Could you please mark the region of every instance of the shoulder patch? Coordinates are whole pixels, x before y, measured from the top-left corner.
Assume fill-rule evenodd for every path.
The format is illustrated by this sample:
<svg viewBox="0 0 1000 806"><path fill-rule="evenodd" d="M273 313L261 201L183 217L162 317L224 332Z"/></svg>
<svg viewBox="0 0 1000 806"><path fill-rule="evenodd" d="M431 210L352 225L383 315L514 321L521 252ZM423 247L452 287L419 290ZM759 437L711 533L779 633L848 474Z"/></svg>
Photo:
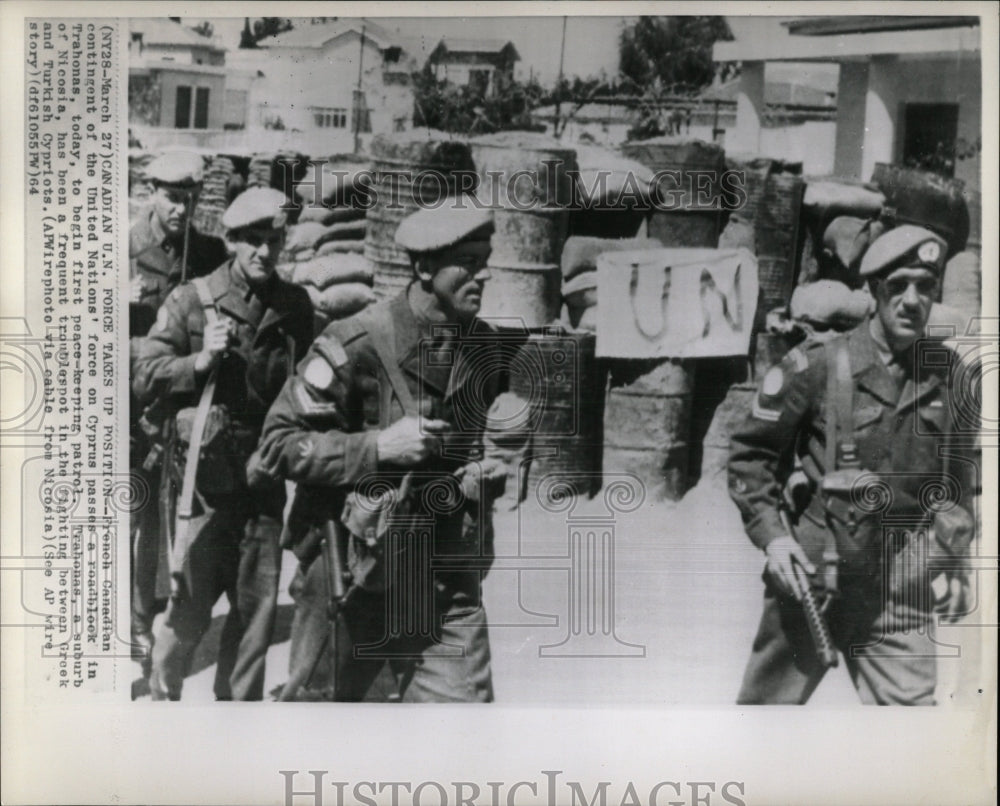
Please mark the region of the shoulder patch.
<svg viewBox="0 0 1000 806"><path fill-rule="evenodd" d="M761 385L761 393L768 396L773 396L780 392L784 383L784 374L780 366L774 366L766 374Z"/></svg>
<svg viewBox="0 0 1000 806"><path fill-rule="evenodd" d="M318 356L311 359L306 366L303 375L304 380L311 386L318 389L327 389L332 381L334 376L333 369L328 362L321 357Z"/></svg>
<svg viewBox="0 0 1000 806"><path fill-rule="evenodd" d="M165 330L169 321L169 317L165 308L161 306L158 310L156 318L155 327L158 330Z"/></svg>

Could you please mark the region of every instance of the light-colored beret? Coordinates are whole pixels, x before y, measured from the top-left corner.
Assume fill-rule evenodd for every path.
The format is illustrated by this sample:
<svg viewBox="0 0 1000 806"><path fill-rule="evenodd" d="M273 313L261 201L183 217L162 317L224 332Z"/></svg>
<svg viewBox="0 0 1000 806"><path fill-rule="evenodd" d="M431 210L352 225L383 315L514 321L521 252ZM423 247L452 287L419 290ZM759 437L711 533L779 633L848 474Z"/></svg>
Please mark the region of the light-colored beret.
<svg viewBox="0 0 1000 806"><path fill-rule="evenodd" d="M494 230L491 211L477 207L472 197L454 197L447 199L442 206L432 209L420 209L404 219L397 229L395 240L398 245L409 252L418 253L434 252L467 241L488 240Z"/></svg>
<svg viewBox="0 0 1000 806"><path fill-rule="evenodd" d="M148 179L159 184L180 187L191 187L201 184L203 179L204 161L200 155L189 152L169 152L160 155L151 161L146 168L146 174Z"/></svg>
<svg viewBox="0 0 1000 806"><path fill-rule="evenodd" d="M240 194L227 209L221 218L223 226L226 230L234 230L252 226L268 226L276 229L285 226L287 219L283 206L288 203L287 196L274 188L252 187Z"/></svg>
<svg viewBox="0 0 1000 806"><path fill-rule="evenodd" d="M947 246L944 240L929 230L913 225L904 224L886 232L873 242L862 259L859 274L863 277L876 275L898 267L926 267L939 275L943 270L947 255Z"/></svg>

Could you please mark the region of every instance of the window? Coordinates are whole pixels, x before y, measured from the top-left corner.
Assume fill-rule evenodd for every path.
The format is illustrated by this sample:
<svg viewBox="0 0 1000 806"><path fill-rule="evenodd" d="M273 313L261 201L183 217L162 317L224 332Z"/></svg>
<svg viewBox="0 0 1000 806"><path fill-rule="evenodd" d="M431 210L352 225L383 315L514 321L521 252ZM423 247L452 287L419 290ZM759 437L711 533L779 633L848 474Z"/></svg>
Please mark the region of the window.
<svg viewBox="0 0 1000 806"><path fill-rule="evenodd" d="M323 108L313 107L311 110L313 114L315 124L317 128L346 128L347 124L347 108Z"/></svg>
<svg viewBox="0 0 1000 806"><path fill-rule="evenodd" d="M196 89L194 124L194 128L199 129L208 129L208 114L209 88L205 87L200 87Z"/></svg>
<svg viewBox="0 0 1000 806"><path fill-rule="evenodd" d="M954 175L959 108L957 104L937 104L911 103L905 105L904 132L902 150L902 161L904 165L932 171L950 177Z"/></svg>
<svg viewBox="0 0 1000 806"><path fill-rule="evenodd" d="M176 88L175 123L175 128L187 128L208 129L209 96L210 90L206 87L193 88L185 85L181 85Z"/></svg>
<svg viewBox="0 0 1000 806"><path fill-rule="evenodd" d="M175 121L174 128L190 128L191 103L192 99L192 87L183 85L176 88Z"/></svg>

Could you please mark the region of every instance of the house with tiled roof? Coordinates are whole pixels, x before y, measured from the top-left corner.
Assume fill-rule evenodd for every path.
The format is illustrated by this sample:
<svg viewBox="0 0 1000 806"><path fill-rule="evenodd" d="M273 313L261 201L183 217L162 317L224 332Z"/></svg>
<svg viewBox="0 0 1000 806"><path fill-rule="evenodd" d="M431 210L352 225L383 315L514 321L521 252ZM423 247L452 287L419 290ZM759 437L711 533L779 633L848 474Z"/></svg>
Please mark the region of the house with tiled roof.
<svg viewBox="0 0 1000 806"><path fill-rule="evenodd" d="M515 64L521 58L512 42L498 39L474 39L445 37L441 39L428 57L427 64L434 72L437 79L461 86L469 85L484 93L492 92L496 88L498 78L512 78Z"/></svg>

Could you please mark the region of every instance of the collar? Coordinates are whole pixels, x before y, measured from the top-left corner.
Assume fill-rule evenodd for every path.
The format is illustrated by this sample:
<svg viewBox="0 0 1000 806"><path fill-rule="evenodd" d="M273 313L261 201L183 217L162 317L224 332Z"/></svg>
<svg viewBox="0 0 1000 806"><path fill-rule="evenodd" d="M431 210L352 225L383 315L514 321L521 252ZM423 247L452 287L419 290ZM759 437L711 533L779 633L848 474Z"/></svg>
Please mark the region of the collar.
<svg viewBox="0 0 1000 806"><path fill-rule="evenodd" d="M868 322L864 322L853 330L848 336L853 375L859 386L863 387L889 405L894 407L897 413L901 412L917 403L937 388L942 382L940 373L924 370L916 374L910 373L901 391L892 376L872 331L871 317ZM914 345L910 357L903 357L903 361L911 361L922 343L919 339ZM897 359L889 352L890 362Z"/></svg>
<svg viewBox="0 0 1000 806"><path fill-rule="evenodd" d="M207 278L210 291L220 312L250 324L255 327L262 326L265 313L271 313L278 302L280 281L274 273L262 289L253 289L235 269L234 259L230 258L227 262L211 273ZM275 311L276 315L285 315L287 311Z"/></svg>

